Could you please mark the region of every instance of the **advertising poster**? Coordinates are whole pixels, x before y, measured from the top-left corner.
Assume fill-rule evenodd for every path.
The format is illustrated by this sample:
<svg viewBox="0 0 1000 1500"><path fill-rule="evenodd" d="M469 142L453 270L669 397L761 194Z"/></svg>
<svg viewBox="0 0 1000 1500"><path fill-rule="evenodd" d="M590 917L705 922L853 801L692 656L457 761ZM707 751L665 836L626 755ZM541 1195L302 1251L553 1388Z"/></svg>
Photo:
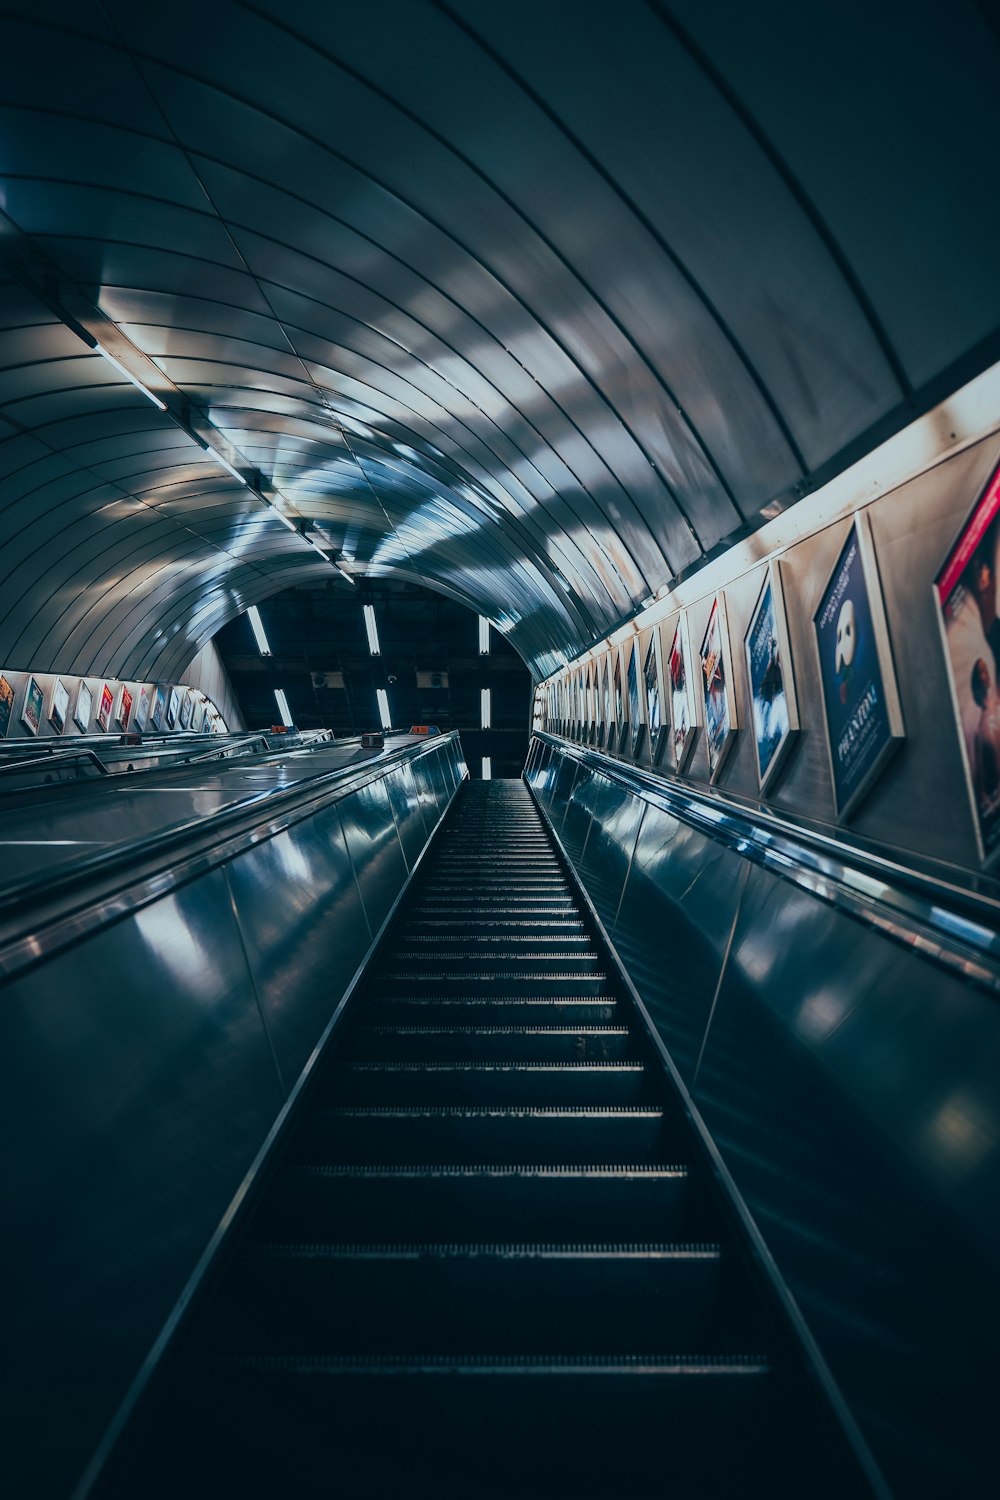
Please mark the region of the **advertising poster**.
<svg viewBox="0 0 1000 1500"><path fill-rule="evenodd" d="M818 655L835 803L838 817L846 817L872 785L904 734L867 516L857 516L813 616Z"/></svg>
<svg viewBox="0 0 1000 1500"><path fill-rule="evenodd" d="M599 743L607 743L607 749L613 748L612 704L610 678L610 658L605 655L602 666L602 693L603 715L599 730Z"/></svg>
<svg viewBox="0 0 1000 1500"><path fill-rule="evenodd" d="M150 699L150 690L146 685L142 685L135 700L134 707L134 728L141 732L146 729L149 715Z"/></svg>
<svg viewBox="0 0 1000 1500"><path fill-rule="evenodd" d="M11 685L5 677L0 674L0 738L6 737L13 709L14 697L14 691Z"/></svg>
<svg viewBox="0 0 1000 1500"><path fill-rule="evenodd" d="M671 725L670 736L672 760L676 772L682 771L690 753L696 732L695 703L688 663L687 621L686 614L682 612L675 627L668 657L670 688Z"/></svg>
<svg viewBox="0 0 1000 1500"><path fill-rule="evenodd" d="M97 718L98 725L103 732L109 732L111 721L114 701L112 691L108 683L103 683Z"/></svg>
<svg viewBox="0 0 1000 1500"><path fill-rule="evenodd" d="M66 723L69 710L69 693L61 681L57 679L53 687L49 708L49 720L58 734L62 734Z"/></svg>
<svg viewBox="0 0 1000 1500"><path fill-rule="evenodd" d="M163 686L157 686L154 693L150 719L154 731L158 732L162 729L166 705L166 694Z"/></svg>
<svg viewBox="0 0 1000 1500"><path fill-rule="evenodd" d="M81 733L88 733L93 707L93 692L85 681L80 684L73 714L74 722Z"/></svg>
<svg viewBox="0 0 1000 1500"><path fill-rule="evenodd" d="M627 685L629 709L629 719L631 726L631 752L633 756L637 753L645 731L645 725L641 708L637 643L633 642L629 648L629 659L627 671Z"/></svg>
<svg viewBox="0 0 1000 1500"><path fill-rule="evenodd" d="M123 733L128 730L133 704L133 697L131 692L124 684L120 690L116 720L119 727Z"/></svg>
<svg viewBox="0 0 1000 1500"><path fill-rule="evenodd" d="M180 708L180 692L178 688L172 687L170 692L166 710L166 720L168 728L173 729L177 725Z"/></svg>
<svg viewBox="0 0 1000 1500"><path fill-rule="evenodd" d="M649 739L649 751L652 764L657 765L662 750L664 729L662 706L660 648L658 626L651 631L643 667Z"/></svg>
<svg viewBox="0 0 1000 1500"><path fill-rule="evenodd" d="M717 779L738 728L737 710L733 690L727 619L724 596L719 592L713 601L699 654L702 672L706 740L710 777L712 783Z"/></svg>
<svg viewBox="0 0 1000 1500"><path fill-rule="evenodd" d="M21 721L32 735L36 735L39 729L43 712L44 696L42 689L33 676L29 676L27 680L24 703L21 714Z"/></svg>
<svg viewBox="0 0 1000 1500"><path fill-rule="evenodd" d="M614 743L620 753L624 753L625 745L625 713L622 683L620 652L614 651L613 684L615 736Z"/></svg>
<svg viewBox="0 0 1000 1500"><path fill-rule="evenodd" d="M585 730L583 738L586 743L591 743L594 735L595 705L594 701L593 676L589 666L586 671L584 692L585 708Z"/></svg>
<svg viewBox="0 0 1000 1500"><path fill-rule="evenodd" d="M182 729L187 730L190 724L193 710L193 702L192 695L190 690L184 690L181 699L181 704L178 716L178 721Z"/></svg>
<svg viewBox="0 0 1000 1500"><path fill-rule="evenodd" d="M981 860L991 864L1000 852L1000 640L997 577L1000 549L1000 467L994 473L934 580L934 597L943 640L953 704Z"/></svg>
<svg viewBox="0 0 1000 1500"><path fill-rule="evenodd" d="M765 580L752 615L744 643L751 705L752 733L761 792L772 783L799 729L799 724L779 564L771 563L765 575Z"/></svg>
<svg viewBox="0 0 1000 1500"><path fill-rule="evenodd" d="M202 732L205 724L206 710L206 705L203 700L197 702L193 708L191 724L192 731L197 734Z"/></svg>

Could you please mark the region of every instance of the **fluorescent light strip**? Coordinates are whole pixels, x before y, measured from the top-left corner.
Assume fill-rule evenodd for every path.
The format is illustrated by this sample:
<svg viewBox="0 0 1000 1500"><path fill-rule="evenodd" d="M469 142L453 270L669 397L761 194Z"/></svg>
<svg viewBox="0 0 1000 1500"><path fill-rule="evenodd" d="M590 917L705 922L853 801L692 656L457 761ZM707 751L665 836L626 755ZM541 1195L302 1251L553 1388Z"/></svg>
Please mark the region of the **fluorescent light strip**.
<svg viewBox="0 0 1000 1500"><path fill-rule="evenodd" d="M98 342L94 342L94 349L160 410L167 411L167 405L146 386L133 374L112 354Z"/></svg>
<svg viewBox="0 0 1000 1500"><path fill-rule="evenodd" d="M283 689L275 689L275 697L280 714L281 714L282 722L285 727L294 727L294 721L290 711L286 695Z"/></svg>
<svg viewBox="0 0 1000 1500"><path fill-rule="evenodd" d="M487 756L482 757L482 779L487 780L492 780L492 774L491 757Z"/></svg>
<svg viewBox="0 0 1000 1500"><path fill-rule="evenodd" d="M373 605L367 604L362 607L370 652L374 656L380 655L380 645Z"/></svg>
<svg viewBox="0 0 1000 1500"><path fill-rule="evenodd" d="M340 562L335 561L334 565L341 575L351 586L355 586L355 580L353 577Z"/></svg>
<svg viewBox="0 0 1000 1500"><path fill-rule="evenodd" d="M295 521L273 506L271 508L274 515L279 521L283 525L292 532L297 533L298 529Z"/></svg>
<svg viewBox="0 0 1000 1500"><path fill-rule="evenodd" d="M488 618L479 615L478 627L479 635L479 654L489 654L490 650L490 622Z"/></svg>
<svg viewBox="0 0 1000 1500"><path fill-rule="evenodd" d="M205 444L205 452L218 463L243 485L247 486L247 480L244 475L231 464L209 444Z"/></svg>
<svg viewBox="0 0 1000 1500"><path fill-rule="evenodd" d="M491 726L491 691L488 687L481 690L481 729L489 729Z"/></svg>
<svg viewBox="0 0 1000 1500"><path fill-rule="evenodd" d="M388 730L392 728L392 723L387 694L386 689L378 688L377 693L378 708L381 724L383 729Z"/></svg>
<svg viewBox="0 0 1000 1500"><path fill-rule="evenodd" d="M257 606L250 606L246 612L261 656L268 656L272 654Z"/></svg>

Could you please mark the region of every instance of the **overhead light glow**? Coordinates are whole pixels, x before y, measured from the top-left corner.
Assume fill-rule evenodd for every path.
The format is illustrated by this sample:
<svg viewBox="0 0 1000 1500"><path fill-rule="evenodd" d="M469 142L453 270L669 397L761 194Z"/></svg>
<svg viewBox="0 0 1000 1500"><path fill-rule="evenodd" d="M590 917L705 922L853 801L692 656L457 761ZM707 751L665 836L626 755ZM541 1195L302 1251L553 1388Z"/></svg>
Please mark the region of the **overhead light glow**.
<svg viewBox="0 0 1000 1500"><path fill-rule="evenodd" d="M482 779L487 780L491 780L492 776L491 757L485 755L482 759Z"/></svg>
<svg viewBox="0 0 1000 1500"><path fill-rule="evenodd" d="M298 534L298 529L295 521L276 508L272 507L273 514L287 529Z"/></svg>
<svg viewBox="0 0 1000 1500"><path fill-rule="evenodd" d="M481 727L488 730L491 726L491 691L488 687L481 690Z"/></svg>
<svg viewBox="0 0 1000 1500"><path fill-rule="evenodd" d="M490 622L488 618L479 615L478 627L479 635L479 654L489 654L490 650Z"/></svg>
<svg viewBox="0 0 1000 1500"><path fill-rule="evenodd" d="M294 721L290 711L286 695L283 689L275 689L275 697L283 725L286 727L294 727Z"/></svg>
<svg viewBox="0 0 1000 1500"><path fill-rule="evenodd" d="M272 654L258 609L255 605L248 608L247 613L259 651L262 656L268 656Z"/></svg>
<svg viewBox="0 0 1000 1500"><path fill-rule="evenodd" d="M380 655L380 645L375 616L374 606L367 604L363 606L364 617L370 654L374 656Z"/></svg>
<svg viewBox="0 0 1000 1500"><path fill-rule="evenodd" d="M209 444L206 444L205 451L218 463L243 485L247 485L247 480L244 475L231 464Z"/></svg>
<svg viewBox="0 0 1000 1500"><path fill-rule="evenodd" d="M150 401L159 409L163 411L167 410L166 404L134 375L112 354L98 342L94 346L95 350L117 370Z"/></svg>
<svg viewBox="0 0 1000 1500"><path fill-rule="evenodd" d="M340 561L335 561L334 565L341 575L351 586L355 586L355 580Z"/></svg>
<svg viewBox="0 0 1000 1500"><path fill-rule="evenodd" d="M377 695L378 709L382 728L385 730L391 729L392 723L387 694L386 689L378 688Z"/></svg>

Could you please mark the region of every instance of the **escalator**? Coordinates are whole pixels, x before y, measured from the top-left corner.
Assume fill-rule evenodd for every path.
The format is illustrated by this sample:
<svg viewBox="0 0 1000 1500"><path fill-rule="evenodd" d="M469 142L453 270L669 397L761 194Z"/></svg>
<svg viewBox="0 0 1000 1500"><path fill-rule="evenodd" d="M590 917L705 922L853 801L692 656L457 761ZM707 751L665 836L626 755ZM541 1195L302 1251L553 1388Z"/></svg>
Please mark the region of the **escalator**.
<svg viewBox="0 0 1000 1500"><path fill-rule="evenodd" d="M87 1496L520 1496L847 1497L872 1493L772 1286L759 1265L663 1066L577 899L527 790L520 782L477 782L465 786L415 879L405 904L224 1253L217 1258Z"/></svg>

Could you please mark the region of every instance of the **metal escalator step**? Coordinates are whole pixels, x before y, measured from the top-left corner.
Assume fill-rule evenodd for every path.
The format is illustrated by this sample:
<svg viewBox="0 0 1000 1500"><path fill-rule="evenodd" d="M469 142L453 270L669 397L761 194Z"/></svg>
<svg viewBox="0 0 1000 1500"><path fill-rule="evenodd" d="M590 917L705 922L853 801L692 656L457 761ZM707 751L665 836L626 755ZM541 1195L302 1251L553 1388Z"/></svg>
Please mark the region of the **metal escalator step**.
<svg viewBox="0 0 1000 1500"><path fill-rule="evenodd" d="M494 1017L498 1022L538 1024L546 1019L560 1023L578 1022L588 1025L614 1021L621 1013L620 1004L614 996L556 998L531 996L455 996L403 995L388 999L374 998L369 1013L373 1021L385 1022L390 1019L452 1022L463 1016L471 1021Z"/></svg>
<svg viewBox="0 0 1000 1500"><path fill-rule="evenodd" d="M589 994L597 999L607 990L607 975L602 972L561 972L554 969L530 973L490 972L461 970L445 973L407 971L403 973L383 972L373 981L372 996L381 1002L412 993L420 985L429 996L446 999L450 994L472 995L480 999L508 994L514 981L531 987L537 998L571 998Z"/></svg>
<svg viewBox="0 0 1000 1500"><path fill-rule="evenodd" d="M403 1062L432 1057L441 1061L591 1061L624 1060L634 1055L634 1044L628 1026L470 1024L378 1025L357 1025L351 1033L350 1044L354 1056Z"/></svg>
<svg viewBox="0 0 1000 1500"><path fill-rule="evenodd" d="M302 1163L284 1171L257 1231L261 1236L290 1235L302 1237L398 1237L416 1223L430 1239L495 1239L507 1234L522 1238L594 1238L612 1223L618 1233L631 1238L699 1239L710 1223L705 1196L684 1165L617 1164L603 1165L416 1164L340 1165Z"/></svg>
<svg viewBox="0 0 1000 1500"><path fill-rule="evenodd" d="M653 1102L654 1083L642 1062L460 1062L435 1060L426 1062L375 1061L350 1063L331 1080L331 1093L347 1102L411 1104L427 1102L446 1103L470 1103L616 1105Z"/></svg>
<svg viewBox="0 0 1000 1500"><path fill-rule="evenodd" d="M352 1105L321 1107L303 1124L303 1149L316 1159L345 1162L460 1162L464 1161L535 1162L540 1160L619 1161L623 1158L654 1161L678 1155L679 1121L657 1105L616 1106L568 1105L422 1105Z"/></svg>

